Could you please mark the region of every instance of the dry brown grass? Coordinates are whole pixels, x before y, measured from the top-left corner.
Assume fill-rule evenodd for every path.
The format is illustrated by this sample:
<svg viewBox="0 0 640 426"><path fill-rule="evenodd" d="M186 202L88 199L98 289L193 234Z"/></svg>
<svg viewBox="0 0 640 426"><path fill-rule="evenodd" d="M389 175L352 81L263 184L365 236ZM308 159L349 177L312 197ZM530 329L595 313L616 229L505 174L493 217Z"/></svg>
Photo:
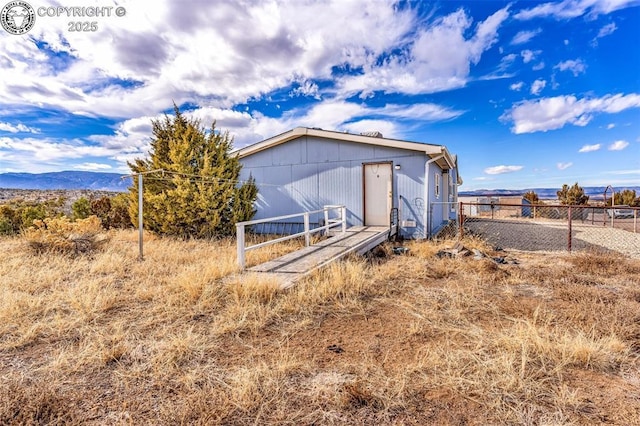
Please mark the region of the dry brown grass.
<svg viewBox="0 0 640 426"><path fill-rule="evenodd" d="M453 243L408 243L409 254L374 261L354 257L319 271L285 292L261 275L237 275L233 241L180 241L146 237L144 261L137 261L136 233L117 230L100 252L75 258L53 253L34 255L22 239L0 239L0 375L0 424L531 424L638 424L640 415L640 263L612 254L585 253L558 257L526 253L508 253L520 261L519 265L499 265L490 260L436 258L435 253ZM250 253L254 264L296 248L298 241ZM482 241L466 240L465 245L496 255Z"/></svg>

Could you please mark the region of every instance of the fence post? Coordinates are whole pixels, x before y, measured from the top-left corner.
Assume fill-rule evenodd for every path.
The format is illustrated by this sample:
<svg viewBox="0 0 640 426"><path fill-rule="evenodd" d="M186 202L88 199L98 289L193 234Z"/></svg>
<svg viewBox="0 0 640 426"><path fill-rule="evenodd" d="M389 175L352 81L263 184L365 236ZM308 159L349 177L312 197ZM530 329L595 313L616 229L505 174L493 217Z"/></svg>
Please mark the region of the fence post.
<svg viewBox="0 0 640 426"><path fill-rule="evenodd" d="M305 242L305 246L309 246L310 244L310 236L309 232L310 228L309 223L309 213L305 212L303 218L304 216L304 222Z"/></svg>
<svg viewBox="0 0 640 426"><path fill-rule="evenodd" d="M571 252L572 248L572 208L570 205L568 208L568 251Z"/></svg>
<svg viewBox="0 0 640 426"><path fill-rule="evenodd" d="M459 224L458 228L459 232L459 239L461 240L464 236L464 227L463 229L464 221L463 206L463 202L459 202L459 211L458 216Z"/></svg>
<svg viewBox="0 0 640 426"><path fill-rule="evenodd" d="M342 206L340 207L341 221L342 219L341 230L342 234L345 234L346 232L347 225L346 206Z"/></svg>
<svg viewBox="0 0 640 426"><path fill-rule="evenodd" d="M245 262L245 234L244 225L240 224L236 224L237 251L237 259L238 265L242 271L244 270Z"/></svg>
<svg viewBox="0 0 640 426"><path fill-rule="evenodd" d="M139 260L144 260L143 253L143 174L139 172L138 177L138 217L139 239Z"/></svg>

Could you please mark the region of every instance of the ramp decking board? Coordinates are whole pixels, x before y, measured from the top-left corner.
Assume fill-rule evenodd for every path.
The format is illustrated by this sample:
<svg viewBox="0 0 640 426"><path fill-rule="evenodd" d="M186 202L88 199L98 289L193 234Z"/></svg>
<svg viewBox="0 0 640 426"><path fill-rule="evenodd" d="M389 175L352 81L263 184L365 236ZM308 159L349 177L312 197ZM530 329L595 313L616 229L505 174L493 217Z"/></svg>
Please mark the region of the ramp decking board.
<svg viewBox="0 0 640 426"><path fill-rule="evenodd" d="M367 252L387 239L389 228L380 226L359 226L348 228L344 234L338 233L337 235L317 243L248 269L249 272L263 273L279 280L283 288L290 287L297 280L319 268L343 257L352 252L361 253Z"/></svg>

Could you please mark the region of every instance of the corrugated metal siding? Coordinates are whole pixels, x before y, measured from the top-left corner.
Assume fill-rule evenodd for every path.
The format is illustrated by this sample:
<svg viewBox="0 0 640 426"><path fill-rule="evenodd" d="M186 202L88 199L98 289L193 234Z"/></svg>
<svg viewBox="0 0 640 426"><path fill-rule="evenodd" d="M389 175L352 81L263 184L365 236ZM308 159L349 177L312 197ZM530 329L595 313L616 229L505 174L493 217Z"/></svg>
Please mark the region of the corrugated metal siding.
<svg viewBox="0 0 640 426"><path fill-rule="evenodd" d="M401 228L402 236L408 238L421 238L424 234L424 213L428 206L424 191L424 166L427 158L424 153L384 147L376 147L355 143L306 136L240 159L243 165L242 178L246 179L252 173L259 186L259 196L256 206L257 210L256 219L320 209L325 205L340 204L347 206L348 225L361 225L363 221L362 163L389 161L400 165L400 170L393 170L394 207L399 208L399 222L414 221L416 226ZM433 173L440 168L432 163L430 167L430 188L432 201L436 201L433 195ZM442 220L442 208L439 217L434 217L432 224ZM323 218L317 217L310 220L316 223Z"/></svg>

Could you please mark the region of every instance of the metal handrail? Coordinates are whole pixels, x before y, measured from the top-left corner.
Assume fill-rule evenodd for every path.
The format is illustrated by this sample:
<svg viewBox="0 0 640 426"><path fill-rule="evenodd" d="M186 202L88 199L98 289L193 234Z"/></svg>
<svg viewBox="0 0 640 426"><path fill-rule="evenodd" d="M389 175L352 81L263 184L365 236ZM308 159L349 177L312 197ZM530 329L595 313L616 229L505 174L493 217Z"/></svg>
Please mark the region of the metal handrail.
<svg viewBox="0 0 640 426"><path fill-rule="evenodd" d="M242 271L245 265L245 255L247 251L295 238L305 235L305 246L309 246L311 234L323 231L340 225L342 234L346 232L346 207L342 205L330 205L318 210L300 213L242 222L236 223L237 255L237 262ZM261 223L272 222L302 216L304 221L304 231L249 246L245 246L245 227ZM323 226L314 229L310 229L310 214L324 213L325 222ZM329 210L340 210L340 220L333 219L329 220Z"/></svg>

